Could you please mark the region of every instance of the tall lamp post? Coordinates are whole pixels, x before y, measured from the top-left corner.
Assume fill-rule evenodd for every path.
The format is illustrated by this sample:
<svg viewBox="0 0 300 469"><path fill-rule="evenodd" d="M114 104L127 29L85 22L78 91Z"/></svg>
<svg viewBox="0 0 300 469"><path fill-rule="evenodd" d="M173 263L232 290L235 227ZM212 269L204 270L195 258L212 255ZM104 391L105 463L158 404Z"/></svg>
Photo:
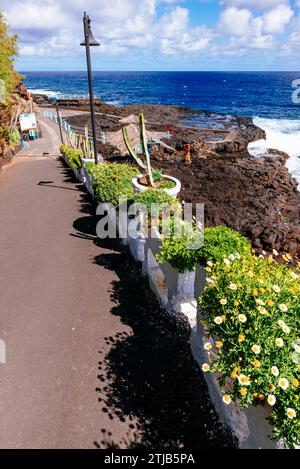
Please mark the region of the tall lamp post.
<svg viewBox="0 0 300 469"><path fill-rule="evenodd" d="M62 132L61 119L58 103L57 98L56 100L56 104L55 102L57 116L57 120L59 127L61 142L63 145L64 143L63 136Z"/></svg>
<svg viewBox="0 0 300 469"><path fill-rule="evenodd" d="M99 159L97 149L96 130L95 117L94 102L93 85L91 65L90 47L95 46L101 46L95 39L92 33L90 25L91 21L88 15L84 12L83 22L84 32L84 41L79 45L85 46L86 50L86 56L88 76L89 86L89 92L91 115L92 131L94 152L95 164L99 164Z"/></svg>

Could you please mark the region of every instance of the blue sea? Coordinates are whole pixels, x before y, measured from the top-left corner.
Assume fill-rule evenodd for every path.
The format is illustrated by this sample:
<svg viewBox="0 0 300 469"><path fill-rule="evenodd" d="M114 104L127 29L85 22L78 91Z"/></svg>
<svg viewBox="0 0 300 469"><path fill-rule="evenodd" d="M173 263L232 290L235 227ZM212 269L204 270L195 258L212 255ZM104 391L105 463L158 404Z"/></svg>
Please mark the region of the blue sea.
<svg viewBox="0 0 300 469"><path fill-rule="evenodd" d="M268 147L276 148L288 153L290 157L287 166L300 183L300 104L293 104L292 95L295 90L292 86L293 81L300 79L300 72L94 72L94 88L95 96L106 102L117 105L140 104L149 103L153 104L176 105L230 115L246 116L252 118L255 124L263 128L267 134L267 140L250 144L249 151L257 157ZM67 97L71 95L86 96L88 92L88 84L86 72L21 72L26 76L25 83L30 90L52 96Z"/></svg>

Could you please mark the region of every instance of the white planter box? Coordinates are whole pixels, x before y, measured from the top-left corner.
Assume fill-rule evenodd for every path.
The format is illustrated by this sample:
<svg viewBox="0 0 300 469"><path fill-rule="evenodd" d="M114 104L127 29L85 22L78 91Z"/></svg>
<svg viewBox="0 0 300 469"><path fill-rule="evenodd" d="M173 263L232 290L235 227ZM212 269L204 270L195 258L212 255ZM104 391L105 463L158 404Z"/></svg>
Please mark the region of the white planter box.
<svg viewBox="0 0 300 469"><path fill-rule="evenodd" d="M95 160L93 159L89 159L82 157L81 158L83 168L84 166L85 168L86 164L90 163L95 164Z"/></svg>
<svg viewBox="0 0 300 469"><path fill-rule="evenodd" d="M146 239L145 246L145 254L143 268L143 273L149 276L150 286L164 307L176 313L182 313L187 316L191 323L196 323L196 318L197 306L194 293L195 275L195 271L191 272L180 273L169 264L159 264L156 260L156 256L159 252L161 240L158 232L155 238Z"/></svg>
<svg viewBox="0 0 300 469"><path fill-rule="evenodd" d="M86 172L85 167L82 167L81 169L82 181L88 191L93 198L94 196L93 182L93 178L92 174Z"/></svg>
<svg viewBox="0 0 300 469"><path fill-rule="evenodd" d="M178 195L181 189L181 183L178 179L171 176L165 175L163 175L163 178L171 181L175 183L176 184L174 188L168 189L163 189L164 191L174 198L176 198ZM132 179L132 184L134 188L134 190L138 193L146 191L146 190L150 188L146 186L139 183L139 179L144 175L139 175Z"/></svg>

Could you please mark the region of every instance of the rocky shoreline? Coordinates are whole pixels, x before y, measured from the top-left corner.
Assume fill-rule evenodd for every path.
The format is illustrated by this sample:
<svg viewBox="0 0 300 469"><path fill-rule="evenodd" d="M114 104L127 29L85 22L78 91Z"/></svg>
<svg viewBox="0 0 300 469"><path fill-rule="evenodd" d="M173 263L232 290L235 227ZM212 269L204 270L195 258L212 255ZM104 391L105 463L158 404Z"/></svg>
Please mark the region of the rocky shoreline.
<svg viewBox="0 0 300 469"><path fill-rule="evenodd" d="M258 250L289 252L296 257L300 257L300 194L297 190L297 184L285 165L288 155L276 150L270 150L260 158L249 155L247 148L250 142L265 138L265 132L253 124L252 120L247 118L221 115L204 111L196 111L175 106L163 106L151 105L118 107L96 100L97 133L104 132L106 137L106 143L98 142L98 147L105 160L113 161L126 161L128 157L121 136L121 127L127 125L134 141L136 135L135 116L143 111L147 122L147 130L152 138L162 143L152 148L153 167L162 169L166 173L179 178L182 182L181 198L187 202L205 203L205 226L225 225L235 229L247 236ZM90 126L89 114L85 113L66 118L75 130L82 132L86 125ZM81 100L59 101L60 108L82 111L89 111L88 101ZM191 146L191 164L185 165L185 146L188 142ZM41 106L49 106L50 102L47 98L35 96L35 100ZM171 139L165 137L167 127L172 127Z"/></svg>

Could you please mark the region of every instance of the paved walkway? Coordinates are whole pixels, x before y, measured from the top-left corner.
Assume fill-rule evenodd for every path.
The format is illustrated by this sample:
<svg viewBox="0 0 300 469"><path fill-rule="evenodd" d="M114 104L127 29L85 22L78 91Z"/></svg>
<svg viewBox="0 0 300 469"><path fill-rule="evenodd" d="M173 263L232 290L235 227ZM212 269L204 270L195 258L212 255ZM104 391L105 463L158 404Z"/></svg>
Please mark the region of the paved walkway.
<svg viewBox="0 0 300 469"><path fill-rule="evenodd" d="M57 155L59 143L57 128L51 122L42 121L44 139L31 144L30 149L22 152L0 175L0 337L6 342L7 364L0 364L0 448L145 448L149 450L167 448L209 448L232 447L232 440L224 430L213 410L199 368L191 358L189 343L190 331L176 319L163 314L132 258L114 242L97 240L95 230L97 220L88 197L61 162L54 157L41 157L45 151Z"/></svg>
<svg viewBox="0 0 300 469"><path fill-rule="evenodd" d="M99 268L93 261L93 257L107 251L94 245L93 236L83 235L72 225L77 222L79 227L92 217L82 211L83 195L60 162L53 158L38 157L45 151L58 155L59 140L52 123L42 122L44 138L31 144L30 148L21 152L12 165L4 169L0 177L0 339L5 339L7 352L7 365L0 364L0 448L70 448L93 447L93 442L99 440L102 428L111 428L117 439L122 437L128 426L122 422L112 423L106 412L101 411L97 394L99 349L109 350L105 337L127 329L116 316L111 315L110 286L117 276L103 267ZM25 154L37 155L26 158ZM40 185L41 180L49 183Z"/></svg>

